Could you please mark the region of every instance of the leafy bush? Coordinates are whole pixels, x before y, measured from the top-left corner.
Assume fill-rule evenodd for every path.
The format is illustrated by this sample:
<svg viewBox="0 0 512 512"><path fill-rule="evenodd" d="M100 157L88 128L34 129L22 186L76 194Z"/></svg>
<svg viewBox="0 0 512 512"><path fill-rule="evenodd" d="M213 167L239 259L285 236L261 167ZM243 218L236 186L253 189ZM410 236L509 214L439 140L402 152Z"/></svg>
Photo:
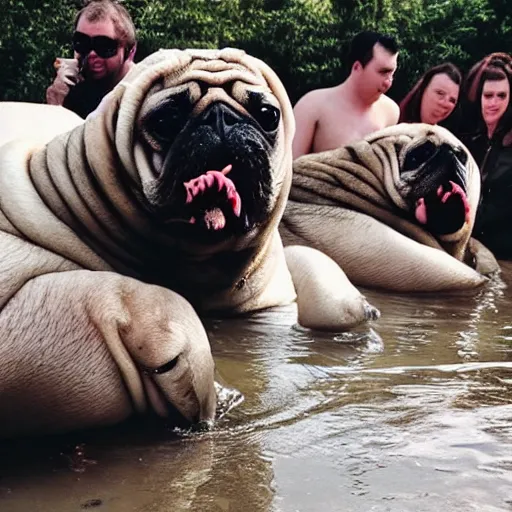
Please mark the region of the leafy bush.
<svg viewBox="0 0 512 512"><path fill-rule="evenodd" d="M350 39L361 29L372 29L396 35L401 45L399 68L390 95L398 101L428 67L450 59L466 72L473 63L492 51L506 51L512 48L512 12L507 6L506 0L293 0L126 0L124 4L132 14L138 30L137 61L159 48L211 48L227 46L239 47L267 62L280 76L293 102L308 90L339 84L348 72L343 66ZM0 40L0 99L41 102L54 73L52 64L56 56L71 56L70 36L78 2L74 0L0 0L3 24Z"/></svg>

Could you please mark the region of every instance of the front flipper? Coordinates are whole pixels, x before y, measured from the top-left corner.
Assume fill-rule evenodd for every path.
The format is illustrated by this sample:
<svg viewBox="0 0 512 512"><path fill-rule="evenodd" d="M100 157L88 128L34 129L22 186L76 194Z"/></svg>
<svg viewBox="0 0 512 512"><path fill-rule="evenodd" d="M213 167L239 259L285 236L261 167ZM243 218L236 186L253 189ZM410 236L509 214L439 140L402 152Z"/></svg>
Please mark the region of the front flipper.
<svg viewBox="0 0 512 512"><path fill-rule="evenodd" d="M482 275L488 276L500 272L500 267L498 262L492 252L484 245L476 239L470 238L467 248L465 258L467 264L469 265Z"/></svg>
<svg viewBox="0 0 512 512"><path fill-rule="evenodd" d="M329 206L296 204L290 202L280 229L285 245L298 244L314 247L328 255L343 269L350 281L357 285L403 292L455 291L475 288L485 283L487 278L442 250L419 243L369 216L357 212Z"/></svg>
<svg viewBox="0 0 512 512"><path fill-rule="evenodd" d="M183 418L192 423L213 420L217 398L214 386L214 366L206 333L194 310L186 300L172 291L113 273L80 270L42 275L28 281L10 300L0 313L0 358L2 365L0 376L0 437L59 432L118 423L134 414L153 413L181 423Z"/></svg>
<svg viewBox="0 0 512 512"><path fill-rule="evenodd" d="M320 251L304 246L287 246L285 250L286 261L297 293L298 320L301 325L308 328L333 331L344 331L369 320L374 320L380 317L379 311L368 303L364 296L351 284L347 277L337 264L329 257Z"/></svg>

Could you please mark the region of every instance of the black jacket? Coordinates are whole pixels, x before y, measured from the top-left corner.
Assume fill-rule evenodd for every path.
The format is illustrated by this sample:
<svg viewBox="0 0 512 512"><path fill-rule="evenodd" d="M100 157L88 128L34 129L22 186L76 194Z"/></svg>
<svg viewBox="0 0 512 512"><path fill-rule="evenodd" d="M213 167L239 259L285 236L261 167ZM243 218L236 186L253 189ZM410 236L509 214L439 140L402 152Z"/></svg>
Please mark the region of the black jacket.
<svg viewBox="0 0 512 512"><path fill-rule="evenodd" d="M71 88L63 103L63 106L74 112L83 118L86 118L88 114L95 110L103 98L112 88L111 86L107 86L101 81L84 80Z"/></svg>
<svg viewBox="0 0 512 512"><path fill-rule="evenodd" d="M481 133L468 138L464 141L480 168L482 180L481 197L472 236L479 240L491 250L498 259L512 259L512 145L505 145L503 134L498 134L489 140L486 134Z"/></svg>

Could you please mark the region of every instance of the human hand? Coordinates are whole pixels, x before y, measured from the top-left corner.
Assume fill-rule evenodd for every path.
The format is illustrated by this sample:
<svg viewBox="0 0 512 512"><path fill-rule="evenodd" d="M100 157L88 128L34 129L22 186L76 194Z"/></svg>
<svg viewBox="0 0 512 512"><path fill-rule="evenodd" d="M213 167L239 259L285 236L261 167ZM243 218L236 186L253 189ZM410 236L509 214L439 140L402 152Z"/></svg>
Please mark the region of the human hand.
<svg viewBox="0 0 512 512"><path fill-rule="evenodd" d="M62 81L65 85L72 86L77 84L82 78L80 74L79 61L75 58L61 58L57 57L54 62L54 67L57 71L56 80Z"/></svg>
<svg viewBox="0 0 512 512"><path fill-rule="evenodd" d="M55 58L54 67L57 71L57 74L52 85L47 90L46 95L47 103L61 106L70 89L72 87L82 80L82 78L80 74L79 63L77 59L65 58Z"/></svg>

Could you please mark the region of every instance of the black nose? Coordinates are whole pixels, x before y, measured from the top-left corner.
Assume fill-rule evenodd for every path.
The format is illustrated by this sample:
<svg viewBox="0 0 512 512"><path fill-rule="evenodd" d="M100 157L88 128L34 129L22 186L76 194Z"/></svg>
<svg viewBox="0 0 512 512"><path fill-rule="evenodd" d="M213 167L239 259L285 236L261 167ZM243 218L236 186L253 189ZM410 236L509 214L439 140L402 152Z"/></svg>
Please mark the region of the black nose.
<svg viewBox="0 0 512 512"><path fill-rule="evenodd" d="M243 121L243 118L228 105L221 103L216 103L207 110L204 114L202 124L206 124L216 129L219 135L227 135L235 125Z"/></svg>
<svg viewBox="0 0 512 512"><path fill-rule="evenodd" d="M434 162L439 168L443 168L446 176L450 177L451 179L455 178L459 185L466 191L467 189L467 169L457 156L454 151L453 147L443 142L439 148L438 154L433 158Z"/></svg>

